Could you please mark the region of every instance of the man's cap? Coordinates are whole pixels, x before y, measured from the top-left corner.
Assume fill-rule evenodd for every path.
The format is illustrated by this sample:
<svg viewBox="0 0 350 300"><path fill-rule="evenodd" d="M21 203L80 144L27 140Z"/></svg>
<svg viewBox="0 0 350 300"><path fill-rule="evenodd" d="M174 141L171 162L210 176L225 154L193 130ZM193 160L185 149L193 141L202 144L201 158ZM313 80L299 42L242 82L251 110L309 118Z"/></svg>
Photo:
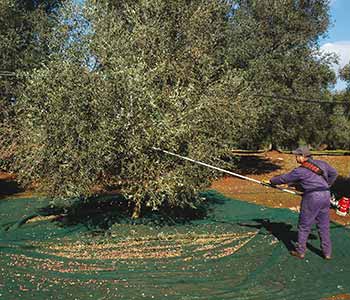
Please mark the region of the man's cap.
<svg viewBox="0 0 350 300"><path fill-rule="evenodd" d="M311 153L308 147L304 146L300 147L296 149L293 151L292 152L293 154L298 155L302 155L306 157L312 156L311 155Z"/></svg>

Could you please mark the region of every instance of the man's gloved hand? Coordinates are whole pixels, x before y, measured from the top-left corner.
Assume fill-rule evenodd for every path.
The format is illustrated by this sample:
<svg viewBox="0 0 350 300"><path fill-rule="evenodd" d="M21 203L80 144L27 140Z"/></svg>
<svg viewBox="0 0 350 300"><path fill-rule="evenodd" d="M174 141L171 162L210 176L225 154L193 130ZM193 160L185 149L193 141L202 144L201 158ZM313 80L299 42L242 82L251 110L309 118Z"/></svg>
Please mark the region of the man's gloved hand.
<svg viewBox="0 0 350 300"><path fill-rule="evenodd" d="M270 181L271 180L265 179L261 181L262 183L262 185L267 186L271 186L272 185Z"/></svg>

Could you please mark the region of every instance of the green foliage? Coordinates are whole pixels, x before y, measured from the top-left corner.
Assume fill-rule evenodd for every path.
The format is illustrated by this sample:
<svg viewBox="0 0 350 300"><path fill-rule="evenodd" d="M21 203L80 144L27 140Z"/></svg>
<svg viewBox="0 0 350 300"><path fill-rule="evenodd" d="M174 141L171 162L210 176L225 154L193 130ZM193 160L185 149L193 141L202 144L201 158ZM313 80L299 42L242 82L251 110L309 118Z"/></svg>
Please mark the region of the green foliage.
<svg viewBox="0 0 350 300"><path fill-rule="evenodd" d="M208 186L214 174L208 169L153 151L153 146L209 163L236 147L257 148L269 143L281 147L292 147L300 141L320 143L329 137L330 130L339 131L335 108L268 98L257 95L270 93L317 98L332 98L327 89L335 78L329 66L333 58L320 55L317 42L328 26L328 1L198 1L176 0L101 1L90 0L82 7L69 3L55 12L55 19L48 18L47 9L39 8L30 11L43 17L35 17L30 31L35 37L32 42L38 57L32 60L23 54L24 62L18 66L10 64L14 71L21 70L21 89L17 89L14 105L7 105L11 110L12 122L5 142L15 146L16 155L12 166L22 184L35 183L39 188L55 198L87 197L111 187L120 191L135 210L135 217L145 205L157 210L163 207L196 207L200 200L197 192ZM324 122L334 112L332 124Z"/></svg>
<svg viewBox="0 0 350 300"><path fill-rule="evenodd" d="M331 128L329 131L329 142L333 149L350 149L350 134L349 136L350 128L350 117L349 108L347 110L340 106L338 106L330 117Z"/></svg>
<svg viewBox="0 0 350 300"><path fill-rule="evenodd" d="M50 16L61 1L27 1L5 0L0 2L0 61L1 65L0 76L0 94L1 98L8 98L15 97L18 84L20 79L14 75L18 72L31 70L47 59L48 52L47 51L47 38L55 20Z"/></svg>
<svg viewBox="0 0 350 300"><path fill-rule="evenodd" d="M334 95L333 99L339 103L344 102L344 104L339 104L328 108L328 116L329 122L327 132L326 143L330 145L330 148L335 149L350 149L350 137L349 133L350 127L350 95L349 91L341 91Z"/></svg>
<svg viewBox="0 0 350 300"><path fill-rule="evenodd" d="M232 20L233 31L231 41L233 45L230 58L233 67L244 70L244 78L249 83L248 87L250 95L268 95L272 94L298 96L305 98L325 98L329 84L334 82L335 76L329 67L334 58L330 56L322 56L319 52L318 39L326 32L328 25L328 1L297 1L293 0L283 1L276 0L268 1L249 1L241 0L236 8ZM260 137L254 140L257 145L266 142L272 143L276 147L294 147L300 138L312 142L309 137L317 135L318 131L322 130L318 125L324 116L322 108L313 104L307 105L292 101L277 99L266 98L262 100L265 111L260 116L260 124L261 128Z"/></svg>
<svg viewBox="0 0 350 300"><path fill-rule="evenodd" d="M336 93L333 97L334 100L340 102L344 102L344 104L335 106L328 110L329 120L329 127L327 133L327 142L331 148L336 149L350 149L350 137L349 133L350 127L350 62L340 70L339 77L347 83L345 91L341 91Z"/></svg>
<svg viewBox="0 0 350 300"><path fill-rule="evenodd" d="M347 90L350 91L350 63L349 63L343 67L340 71L340 78L345 81L346 81L347 85Z"/></svg>
<svg viewBox="0 0 350 300"><path fill-rule="evenodd" d="M166 206L195 206L200 200L197 192L208 185L213 174L207 169L166 156L152 150L153 146L169 150L207 162L231 149L238 139L241 129L257 126L257 121L252 109L257 103L249 97L237 96L241 76L226 63L225 58L229 30L227 17L230 7L226 2L191 2L178 0L174 1L143 1L115 6L103 1L88 3L82 13L73 7L64 10L50 44L51 62L27 75L27 84L20 101L16 104L18 141L16 166L19 178L23 183L38 182L41 189L53 196L67 197L92 195L97 190L113 186L121 192L135 208L136 216L143 205L156 209ZM77 34L78 38L71 39L72 34Z"/></svg>
<svg viewBox="0 0 350 300"><path fill-rule="evenodd" d="M4 0L0 2L0 108L0 165L2 157L8 159L14 154L15 144L15 133L12 127L15 122L15 117L12 104L16 101L23 88L24 80L20 72L29 71L48 60L48 35L55 21L52 17L56 9L62 1L52 0L28 1Z"/></svg>

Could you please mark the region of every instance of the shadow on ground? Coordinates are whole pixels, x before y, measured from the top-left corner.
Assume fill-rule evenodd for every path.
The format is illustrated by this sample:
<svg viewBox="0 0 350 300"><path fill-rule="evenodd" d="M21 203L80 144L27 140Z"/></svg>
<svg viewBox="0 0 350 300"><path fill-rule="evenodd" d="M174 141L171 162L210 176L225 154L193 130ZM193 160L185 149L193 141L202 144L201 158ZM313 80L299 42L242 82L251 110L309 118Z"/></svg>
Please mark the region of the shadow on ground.
<svg viewBox="0 0 350 300"><path fill-rule="evenodd" d="M295 250L295 244L297 243L298 233L297 231L291 229L294 227L290 224L282 222L272 222L268 219L253 219L252 221L256 222L256 224L239 223L240 226L250 227L260 229L265 229L268 233L266 234L271 234L277 239L283 243L289 252L290 251ZM323 257L323 254L321 250L315 247L309 243L307 243L307 248L312 252L321 257ZM309 240L316 240L317 238L316 234L311 233L309 236ZM264 234L263 232L260 234Z"/></svg>
<svg viewBox="0 0 350 300"><path fill-rule="evenodd" d="M221 204L220 200L207 199L199 207L195 209L191 207L177 208L162 206L158 211L153 211L149 208L142 209L142 217L135 219L131 219L132 212L132 208L127 201L122 195L114 195L112 196L102 196L94 198L76 200L70 206L51 205L42 208L38 211L38 215L45 216L56 215L55 222L64 227L73 226L78 224L82 224L93 231L106 231L115 224L149 224L161 226L169 226L190 223L191 221L205 219L214 205Z"/></svg>
<svg viewBox="0 0 350 300"><path fill-rule="evenodd" d="M5 197L13 195L24 191L19 185L16 181L9 179L3 180L5 179L0 179L0 199Z"/></svg>
<svg viewBox="0 0 350 300"><path fill-rule="evenodd" d="M263 157L252 155L248 155L246 156L241 156L239 160L234 160L235 166L235 170L239 170L241 173L246 174L256 174L258 175L267 173L281 169L281 167L276 164L272 163L269 159ZM230 158L224 158L224 161L229 162L230 162Z"/></svg>
<svg viewBox="0 0 350 300"><path fill-rule="evenodd" d="M335 182L332 187L332 192L335 194L337 198L341 198L342 196L349 197L350 199L350 178L348 177L338 176L337 180Z"/></svg>

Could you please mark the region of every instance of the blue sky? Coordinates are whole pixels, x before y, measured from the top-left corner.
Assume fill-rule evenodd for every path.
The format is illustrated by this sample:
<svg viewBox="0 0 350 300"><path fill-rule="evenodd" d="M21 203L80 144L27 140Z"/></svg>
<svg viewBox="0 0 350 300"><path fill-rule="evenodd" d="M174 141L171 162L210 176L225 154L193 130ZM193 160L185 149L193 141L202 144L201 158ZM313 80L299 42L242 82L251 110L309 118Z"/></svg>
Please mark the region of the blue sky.
<svg viewBox="0 0 350 300"><path fill-rule="evenodd" d="M338 69L342 67L350 61L350 0L330 0L331 16L331 20L332 24L329 29L328 33L328 37L321 40L321 48L323 51L336 53L339 57L339 65L334 66L334 70L338 71ZM341 90L345 88L345 83L339 80L335 88L338 90Z"/></svg>

